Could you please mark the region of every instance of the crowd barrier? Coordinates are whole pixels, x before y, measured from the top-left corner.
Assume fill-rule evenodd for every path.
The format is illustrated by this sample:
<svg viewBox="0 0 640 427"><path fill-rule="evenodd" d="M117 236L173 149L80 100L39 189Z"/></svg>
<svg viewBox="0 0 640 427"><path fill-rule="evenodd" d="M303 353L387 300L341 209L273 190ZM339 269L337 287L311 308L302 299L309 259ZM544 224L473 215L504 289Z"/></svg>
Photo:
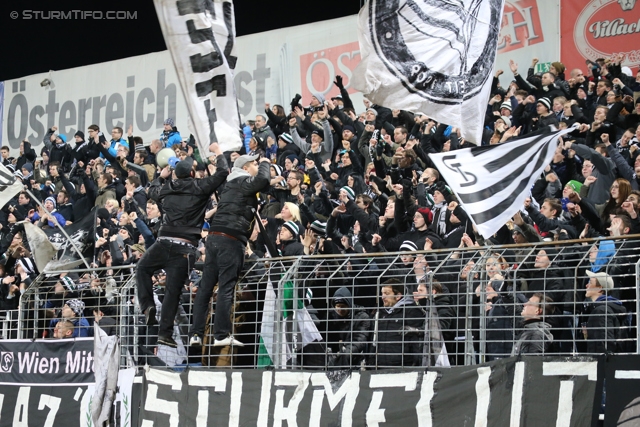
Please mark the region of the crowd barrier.
<svg viewBox="0 0 640 427"><path fill-rule="evenodd" d="M548 242L532 245L493 246L423 252L329 255L247 260L234 298L234 335L245 347L213 347L211 334L216 296L214 292L202 353L188 348L188 333L199 276L194 272L185 286L174 329L177 349L156 345L157 327L147 328L136 302L135 270L131 266L63 272L75 280L68 287L59 279L60 273L42 273L22 296L17 322L10 317L3 320L3 337L11 336L12 327L18 338L51 338L56 317L67 299L76 298L84 300L87 323L93 325L92 313L104 316L98 321L109 333L121 336L121 366L173 366L191 363L230 368L332 369L370 369L402 367L472 365L508 357L523 344L517 342L524 330L522 310L535 292L554 299L540 318L548 325L541 335L534 335L529 342L539 355L563 356L592 355L607 352L638 355L638 325L640 277L640 253L635 248L640 242L639 236L625 238ZM615 311L585 300L590 270L607 273L612 287L608 292ZM406 300L393 308L384 306L381 296L382 285L391 280L406 290ZM154 278L161 296L164 278L160 271ZM336 302L346 305L343 318L335 308Z"/></svg>

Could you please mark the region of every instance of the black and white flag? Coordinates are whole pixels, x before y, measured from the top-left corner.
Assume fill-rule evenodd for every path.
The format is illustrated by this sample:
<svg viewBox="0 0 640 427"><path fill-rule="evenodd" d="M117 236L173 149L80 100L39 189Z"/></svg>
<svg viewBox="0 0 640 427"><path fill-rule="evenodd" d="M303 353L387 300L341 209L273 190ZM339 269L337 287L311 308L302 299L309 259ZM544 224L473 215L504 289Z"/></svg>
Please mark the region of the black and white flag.
<svg viewBox="0 0 640 427"><path fill-rule="evenodd" d="M16 177L4 165L0 164L0 209L4 207L11 199L23 189L23 185L20 180L16 179Z"/></svg>
<svg viewBox="0 0 640 427"><path fill-rule="evenodd" d="M202 157L208 157L208 147L213 142L219 142L223 151L236 150L241 149L242 143L239 132L240 124L233 74L237 58L235 54L235 23L233 5L231 0L153 0L166 43L171 54L185 98L199 148Z"/></svg>
<svg viewBox="0 0 640 427"><path fill-rule="evenodd" d="M551 163L560 137L575 130L570 128L560 131L553 131L496 145L477 147L430 155L442 176L457 196L461 204L483 237L489 238L503 226L523 205L524 199L530 195L530 189L547 165Z"/></svg>
<svg viewBox="0 0 640 427"><path fill-rule="evenodd" d="M352 84L374 103L393 109L421 112L438 121L460 128L465 139L478 143L481 139L485 113L490 95L492 71L496 56L504 0L369 0L359 12L359 38L362 60L354 72Z"/></svg>

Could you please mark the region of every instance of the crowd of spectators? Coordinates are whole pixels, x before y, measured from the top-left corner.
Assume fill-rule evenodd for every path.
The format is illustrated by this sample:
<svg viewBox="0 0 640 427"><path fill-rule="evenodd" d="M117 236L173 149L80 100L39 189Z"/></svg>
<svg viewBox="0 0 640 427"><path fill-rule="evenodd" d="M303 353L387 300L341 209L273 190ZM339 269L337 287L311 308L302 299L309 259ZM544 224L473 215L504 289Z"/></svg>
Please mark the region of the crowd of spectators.
<svg viewBox="0 0 640 427"><path fill-rule="evenodd" d="M242 124L243 146L238 152L224 153L230 165L243 153L271 158L271 189L258 195L264 233L257 225L245 251L248 260L321 254L338 258L346 254L403 252L385 267L368 268L381 274L387 267L402 280L348 288L344 284L361 273L366 263L351 262L348 269L331 276L333 266L308 258L299 287L323 334L332 363L344 364L344 354L350 355L348 364L413 365L425 364L420 343L430 326L423 319L433 305L449 352L460 333L460 318L464 318L467 283L474 284L473 307L485 307L487 325L474 324L474 330L486 329L488 352L499 357L561 348L560 330L585 339L584 352L617 351L615 326L636 324L635 264L639 256L637 244L617 237L639 233L640 173L640 101L633 98L640 89L640 72L634 77L618 56L587 63L586 69L567 70L561 62L553 62L548 72L535 73L536 58L526 72L511 60L509 72L496 71L481 140L476 143L462 139L460 129L436 121L419 112L393 110L364 100L364 108L354 105L340 75L334 83L341 93L328 100L320 92L305 100L298 95L286 106L265 104L265 112ZM39 155L25 139L15 159L6 146L1 149L2 161L34 196L24 191L0 210L0 250L3 255L0 290L0 310L17 309L19 298L37 274L21 221L29 221L41 228L69 227L96 211L94 266L104 269L83 275L65 274L49 278L41 308L46 312L47 324L36 328L40 337L90 336L92 319L116 334L109 300L132 297L114 292L110 268L134 266L156 238L162 219L162 206L146 194L159 173L154 156L168 146L180 160L192 157L196 179L215 174L215 166L200 154L195 139L181 136L172 118L166 118L161 137L148 143L116 126L108 138L95 124L69 138L53 126L46 134ZM490 239L482 239L431 160L429 155L471 147L508 143L515 138L543 131L548 126L576 128L560 141L552 162L536 181L521 210ZM518 248L489 254L468 248L601 237L594 245L573 244L571 250L548 247L533 254ZM186 316L202 270L208 227L217 210L217 194L213 194L206 210L197 263L184 290ZM444 262L434 250L462 248ZM374 346L382 356L364 357ZM443 262L444 267L434 273L430 268ZM584 255L590 261L586 267L579 263ZM183 339L178 327L173 338ZM467 275L471 270L477 275L469 281Z"/></svg>

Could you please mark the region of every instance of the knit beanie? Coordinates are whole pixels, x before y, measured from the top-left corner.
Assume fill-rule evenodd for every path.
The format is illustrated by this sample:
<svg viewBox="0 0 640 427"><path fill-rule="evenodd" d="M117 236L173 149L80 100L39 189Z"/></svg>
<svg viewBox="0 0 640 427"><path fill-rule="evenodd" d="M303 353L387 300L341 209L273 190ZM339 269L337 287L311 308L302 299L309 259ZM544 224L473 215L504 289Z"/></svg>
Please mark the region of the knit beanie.
<svg viewBox="0 0 640 427"><path fill-rule="evenodd" d="M574 180L570 180L566 185L566 186L571 187L574 192L579 193L583 185L583 184L578 181Z"/></svg>
<svg viewBox="0 0 640 427"><path fill-rule="evenodd" d="M56 203L56 199L54 197L50 196L45 199L45 203L47 201L51 201L54 207L55 209L57 205Z"/></svg>
<svg viewBox="0 0 640 427"><path fill-rule="evenodd" d="M344 190L347 194L348 198L351 200L355 200L355 192L350 187L346 186L342 187L341 190Z"/></svg>
<svg viewBox="0 0 640 427"><path fill-rule="evenodd" d="M538 100L537 103L539 103L545 106L549 112L551 109L551 103L549 99L550 98L543 97Z"/></svg>
<svg viewBox="0 0 640 427"><path fill-rule="evenodd" d="M418 250L418 249L417 245L413 242L409 240L404 240L400 247L400 251L405 251L414 252Z"/></svg>
<svg viewBox="0 0 640 427"><path fill-rule="evenodd" d="M422 208L418 208L417 213L421 214L423 217L427 225L431 224L433 219L433 212L428 208L424 207Z"/></svg>
<svg viewBox="0 0 640 427"><path fill-rule="evenodd" d="M297 224L292 221L288 221L283 224L283 227L287 228L292 234L295 240L298 237L299 233L299 228Z"/></svg>

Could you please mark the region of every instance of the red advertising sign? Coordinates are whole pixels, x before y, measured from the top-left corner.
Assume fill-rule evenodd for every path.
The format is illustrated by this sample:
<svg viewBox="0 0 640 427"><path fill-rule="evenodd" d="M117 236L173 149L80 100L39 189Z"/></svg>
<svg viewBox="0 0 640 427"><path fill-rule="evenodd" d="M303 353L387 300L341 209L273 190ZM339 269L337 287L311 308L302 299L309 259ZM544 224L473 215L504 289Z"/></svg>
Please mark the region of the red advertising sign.
<svg viewBox="0 0 640 427"><path fill-rule="evenodd" d="M635 0L593 0L586 2L582 0L563 0L561 12L561 58L568 69L577 68L585 69L585 59L593 60L600 58L608 58L618 54L624 54L623 66L635 67L640 65L640 7Z"/></svg>
<svg viewBox="0 0 640 427"><path fill-rule="evenodd" d="M318 93L323 94L327 97L331 97L339 94L339 91L333 83L337 74L341 75L346 89L351 93L355 93L355 90L349 89L351 81L352 72L361 60L359 42L350 43L301 55L300 59L302 90L302 104L307 106L313 93Z"/></svg>
<svg viewBox="0 0 640 427"><path fill-rule="evenodd" d="M537 2L536 0L507 0L505 3L501 29L498 41L498 53L503 53L540 43L544 41L544 35L541 25Z"/></svg>

